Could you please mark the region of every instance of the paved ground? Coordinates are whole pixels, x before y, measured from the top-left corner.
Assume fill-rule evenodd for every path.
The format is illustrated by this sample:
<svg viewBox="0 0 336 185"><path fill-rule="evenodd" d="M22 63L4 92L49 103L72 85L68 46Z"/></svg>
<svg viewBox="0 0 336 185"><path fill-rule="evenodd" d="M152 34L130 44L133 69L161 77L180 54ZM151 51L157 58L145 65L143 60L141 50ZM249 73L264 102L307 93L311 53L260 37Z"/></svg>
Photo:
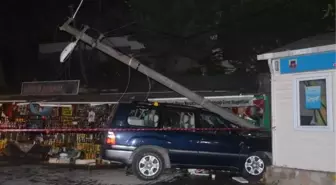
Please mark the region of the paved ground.
<svg viewBox="0 0 336 185"><path fill-rule="evenodd" d="M0 185L71 185L206 185L235 185L238 183L233 183L228 177L222 176L217 176L216 180L209 180L205 177L184 177L179 173L168 173L164 175L158 180L154 182L146 182L138 180L134 175L126 176L124 170L119 168L109 169L95 169L91 170L85 169L76 169L69 172L69 168L51 166L33 165L18 165L14 166L0 166Z"/></svg>

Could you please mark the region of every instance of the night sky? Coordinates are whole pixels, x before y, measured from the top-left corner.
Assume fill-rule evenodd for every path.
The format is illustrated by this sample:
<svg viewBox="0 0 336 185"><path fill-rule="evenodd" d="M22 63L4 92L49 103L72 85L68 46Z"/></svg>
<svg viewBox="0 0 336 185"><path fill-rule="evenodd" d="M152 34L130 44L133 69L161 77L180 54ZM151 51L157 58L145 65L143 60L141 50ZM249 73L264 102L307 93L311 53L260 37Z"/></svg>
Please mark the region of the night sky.
<svg viewBox="0 0 336 185"><path fill-rule="evenodd" d="M5 79L8 86L17 86L21 80L33 80L40 70L38 60L38 44L42 41L53 41L49 30L45 31L46 26L55 30L56 30L55 23L55 18L57 14L64 18L64 12L57 12L61 4L54 3L55 1L30 0L26 1L14 0L4 0L1 5L2 28L1 31L1 58L5 74Z"/></svg>
<svg viewBox="0 0 336 185"><path fill-rule="evenodd" d="M5 75L5 79L8 84L13 84L19 82L23 75L29 78L27 73L22 71L23 69L31 71L33 73L37 71L33 69L37 66L38 37L39 23L38 21L39 13L38 1L31 1L7 0L2 2L1 7L1 18L2 16L1 23L2 27L1 32L1 58L4 69Z"/></svg>
<svg viewBox="0 0 336 185"><path fill-rule="evenodd" d="M69 41L71 37L66 33L58 31L58 27L70 16L70 10L69 5L73 4L75 10L80 1L78 0L68 0L66 1L52 0L45 1L41 0L29 0L25 1L19 0L3 0L1 6L1 46L0 57L4 70L5 81L8 87L17 89L22 81L40 80L42 78L49 79L44 73L46 72L45 68L50 67L38 62L38 44L62 41ZM102 6L99 1L91 0L85 1L77 19L80 25L81 20L93 26L102 28L97 18L111 8L118 9L123 8L118 5L123 2L117 1L106 1L102 0ZM112 27L116 24L122 24L123 20L114 20L108 25Z"/></svg>
<svg viewBox="0 0 336 185"><path fill-rule="evenodd" d="M0 91L8 90L19 92L21 81L48 80L83 79L78 64L74 61L69 64L61 64L58 62L59 54L54 55L54 61L40 61L38 54L39 44L43 43L58 42L66 42L71 40L71 36L64 32L59 31L58 27L65 22L70 15L70 10L69 5L73 4L75 10L81 0L69 0L65 1L57 0L3 0L0 7L1 19L0 60L3 67L3 71L6 84L6 89L0 87ZM128 8L124 0L85 0L76 19L78 28L83 24L87 24L91 27L99 30L103 32L114 29L133 21ZM292 29L285 27L277 26L285 30L276 32L272 30L273 26L263 28L259 25L251 27L260 27L260 31L253 30L249 32L249 28L238 30L234 37L228 31L228 37L223 40L228 39L233 38L233 42L227 42L232 50L225 54L235 53L233 51L242 50L241 46L244 42L248 44L249 38L253 38L252 34L261 35L293 35L293 38L287 39L292 41L321 32L323 25L327 20L322 20L318 15L314 19L309 18L306 10L305 14L299 13L295 8L292 12L285 16L293 17L300 15L297 19L302 21L302 26L308 25L309 31L305 28L299 26ZM91 53L85 56L91 59L87 61L87 72L90 77L88 84L98 84L104 79L108 84L119 83L122 87L127 81L127 67L119 62L112 62L97 66L95 60ZM271 20L279 20L286 14L280 15L276 12L283 12L277 7L273 10L266 10L270 13L275 12L274 18L268 18ZM315 11L322 11L324 7L327 7L329 0L321 0L321 6ZM322 22L320 25L309 25L313 20L316 23ZM71 67L71 74L62 74ZM291 24L295 24L294 20L286 18ZM284 0L282 8L286 8L286 5ZM281 21L274 21L276 25ZM313 4L317 1L310 0ZM251 48L248 45L245 49ZM144 79L146 84L147 82L146 77ZM271 25L272 22L266 21ZM296 3L301 3L297 0Z"/></svg>

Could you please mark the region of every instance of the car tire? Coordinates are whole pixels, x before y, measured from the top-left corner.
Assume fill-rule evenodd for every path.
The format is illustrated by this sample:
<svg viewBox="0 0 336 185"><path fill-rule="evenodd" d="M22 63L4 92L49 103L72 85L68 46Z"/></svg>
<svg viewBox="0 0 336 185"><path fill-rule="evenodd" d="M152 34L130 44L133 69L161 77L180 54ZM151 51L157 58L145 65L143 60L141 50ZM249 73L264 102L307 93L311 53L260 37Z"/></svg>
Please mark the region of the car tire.
<svg viewBox="0 0 336 185"><path fill-rule="evenodd" d="M142 180L148 181L157 179L163 172L164 165L164 161L162 155L156 151L151 149L146 149L140 151L136 153L133 159L132 165L132 169L133 173L135 173L138 178Z"/></svg>
<svg viewBox="0 0 336 185"><path fill-rule="evenodd" d="M255 182L262 180L267 167L270 163L269 161L262 152L256 152L258 153L253 153L249 155L243 163L242 172L243 177L250 181Z"/></svg>

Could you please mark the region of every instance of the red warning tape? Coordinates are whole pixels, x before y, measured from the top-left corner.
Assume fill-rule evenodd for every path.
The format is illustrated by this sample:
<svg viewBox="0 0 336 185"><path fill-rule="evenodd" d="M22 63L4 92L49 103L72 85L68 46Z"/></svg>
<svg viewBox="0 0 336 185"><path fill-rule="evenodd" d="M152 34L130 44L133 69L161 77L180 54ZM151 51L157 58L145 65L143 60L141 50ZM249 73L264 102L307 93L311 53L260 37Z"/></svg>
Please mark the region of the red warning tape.
<svg viewBox="0 0 336 185"><path fill-rule="evenodd" d="M239 131L249 131L253 130L258 131L264 130L260 128L251 128L253 129L247 128L117 128L113 129L107 128L89 128L85 129L77 128L60 128L58 129L0 129L0 132L48 132L46 133L53 132L95 132L116 131L120 131L118 132L125 131L189 131Z"/></svg>

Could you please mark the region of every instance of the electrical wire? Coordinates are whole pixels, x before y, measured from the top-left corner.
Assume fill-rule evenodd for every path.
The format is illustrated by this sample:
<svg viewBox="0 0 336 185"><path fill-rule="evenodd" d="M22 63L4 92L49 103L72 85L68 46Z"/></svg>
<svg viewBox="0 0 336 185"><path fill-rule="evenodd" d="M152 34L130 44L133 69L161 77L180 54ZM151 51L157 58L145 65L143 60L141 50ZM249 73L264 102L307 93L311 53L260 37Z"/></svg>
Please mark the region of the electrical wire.
<svg viewBox="0 0 336 185"><path fill-rule="evenodd" d="M131 57L128 64L128 81L125 89L123 93L117 102L118 104L120 102L126 93L128 89L131 79L131 66L130 68L133 58L134 57Z"/></svg>
<svg viewBox="0 0 336 185"><path fill-rule="evenodd" d="M68 77L68 80L71 80L71 62L68 62L66 67L67 68L67 74L66 77ZM68 76L67 76L68 75Z"/></svg>
<svg viewBox="0 0 336 185"><path fill-rule="evenodd" d="M63 74L66 81L68 77L71 79L70 68L69 70L70 66L69 64L61 65L62 66L57 65L53 65L53 62L51 62L52 68L55 71L56 75L55 75L57 80L63 80ZM59 31L59 25L57 25L55 30L53 34L53 42L57 42L58 35ZM71 41L73 41L74 37L71 37ZM71 60L71 55L69 58L70 62ZM69 77L68 75L67 77L67 71L68 73ZM59 65L59 62L58 63Z"/></svg>
<svg viewBox="0 0 336 185"><path fill-rule="evenodd" d="M103 37L104 36L101 40L102 42L105 38L109 44L110 43L113 47L114 45L114 49L115 49L121 53L125 55L130 57L131 59L134 58L130 56L117 49L116 48L116 47L113 42L112 42L108 39L106 39L108 34L120 29L122 29L126 27L130 26L136 23L135 21L128 23L123 25L119 27L103 33ZM147 73L146 76L148 83L148 92L147 90L146 96L144 100L145 101L147 101L151 91L152 87L150 79ZM98 30L93 28L91 28L95 31L100 34L102 33ZM129 67L129 74L130 72L130 65ZM124 94L121 97L121 99L124 95ZM126 93L126 92L127 91L123 92ZM129 77L130 79L130 74Z"/></svg>
<svg viewBox="0 0 336 185"><path fill-rule="evenodd" d="M130 65L132 61L132 60L134 57L124 53L122 51L118 50L114 44L113 42L108 39L106 39L105 34L102 40L105 39L107 40L106 41L114 47L114 49L116 49L116 50L124 55L125 55L131 58L129 64L128 63L129 73L129 79L128 84L129 86L130 77L131 79L130 75L131 71L130 73ZM150 94L152 88L150 79L147 73L145 72L147 78L148 84L148 90L146 94L146 96L144 100L145 101L147 101ZM121 96L120 100L116 101L119 102L121 100L126 92L126 90L122 96Z"/></svg>
<svg viewBox="0 0 336 185"><path fill-rule="evenodd" d="M121 28L124 27L128 26L135 23L134 21L134 23L130 23L123 26L119 28L112 30L108 32L103 33L103 34L98 30L94 28L89 28L100 34L101 34L104 36L101 40L101 43L105 38L107 42L114 47L114 49L126 56L130 57L130 59L128 65L128 81L125 89L123 93L117 102L119 103L127 92L131 79L131 64L134 57L124 53L116 48L116 47L113 42L108 39L106 39L106 34ZM147 101L151 91L151 87L152 88L150 79L147 73L145 72L147 78L148 84L148 90L146 94L145 100L143 101Z"/></svg>
<svg viewBox="0 0 336 185"><path fill-rule="evenodd" d="M112 42L108 39L106 39L107 42L113 46L113 48L122 54L127 56L131 58L130 59L128 65L128 79L126 87L124 91L118 100L117 103L119 103L127 92L130 84L131 78L131 68L130 66L134 57L124 53L116 48L116 47L113 42ZM106 38L104 34L103 34L98 30L94 28L90 28L92 27L89 28L95 31L99 34L103 35L103 38L99 41L102 42L102 40Z"/></svg>
<svg viewBox="0 0 336 185"><path fill-rule="evenodd" d="M145 101L147 101L151 91L151 87L152 88L150 79L146 71L145 73L147 78L148 84L148 90L146 94L146 96L144 100ZM105 40L109 43L113 46L114 46L114 50L115 48L116 50L124 55L125 55L131 58L130 61L131 62L134 57L124 53L121 51L117 49L116 48L116 47L113 42L108 39ZM129 63L128 65L129 71L130 74L130 64L132 63ZM125 95L123 94L121 98ZM130 77L129 75L129 79L130 81ZM107 37L102 38L104 39ZM120 101L119 99L118 103ZM125 91L124 93L126 93Z"/></svg>
<svg viewBox="0 0 336 185"><path fill-rule="evenodd" d="M112 42L108 39L105 40L109 43L113 46L114 46L114 50L115 48L116 50L124 55L125 55L131 58L130 61L128 65L129 71L129 79L127 87L129 85L130 77L131 79L130 75L131 71L130 73L130 66L132 61L134 57L124 53L121 51L117 49L116 48L116 47L113 42ZM144 100L144 101L148 101L147 100L150 94L152 86L151 87L151 82L149 77L147 73L145 72L147 78L148 84L148 92L147 90L146 96ZM126 92L126 90L122 96L121 96L120 100L116 101L119 102L121 100ZM103 39L106 38L105 36Z"/></svg>
<svg viewBox="0 0 336 185"><path fill-rule="evenodd" d="M148 77L147 72L146 74L148 83L148 90L146 94L146 97L144 101L147 101L150 94L152 86L151 88L151 82L149 76Z"/></svg>
<svg viewBox="0 0 336 185"><path fill-rule="evenodd" d="M62 70L63 72L63 66L61 65L62 66L56 65L57 66L53 65L53 69L55 69L56 75L56 79L58 80L63 73ZM53 42L57 42L59 27L59 25L57 25L53 35ZM53 62L50 63L53 64ZM56 63L59 64L59 62Z"/></svg>
<svg viewBox="0 0 336 185"><path fill-rule="evenodd" d="M72 17L72 19L75 19L76 15L81 7L84 0L81 0L81 1L76 10Z"/></svg>
<svg viewBox="0 0 336 185"><path fill-rule="evenodd" d="M111 30L103 33L103 35L107 36L108 34L118 30L121 29L125 28L132 25L136 23L135 21L128 23L121 26L117 28Z"/></svg>

